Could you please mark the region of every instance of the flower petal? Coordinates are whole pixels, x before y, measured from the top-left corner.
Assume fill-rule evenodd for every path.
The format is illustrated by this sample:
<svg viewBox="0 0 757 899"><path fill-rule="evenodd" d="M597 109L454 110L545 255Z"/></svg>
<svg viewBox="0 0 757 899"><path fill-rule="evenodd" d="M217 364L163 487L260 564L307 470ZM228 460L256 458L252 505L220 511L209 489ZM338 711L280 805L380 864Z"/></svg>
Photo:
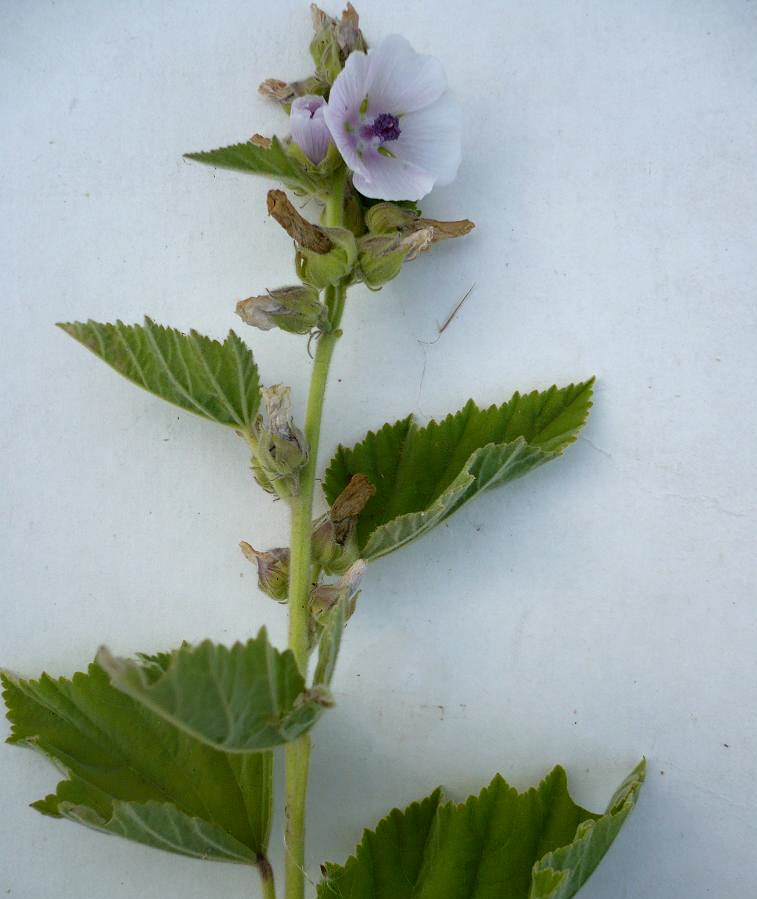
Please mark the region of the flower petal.
<svg viewBox="0 0 757 899"><path fill-rule="evenodd" d="M390 35L368 53L368 69L364 95L369 99L369 116L387 113L398 115L422 108L437 100L447 89L447 79L441 62L433 57L416 53L406 39L399 35Z"/></svg>
<svg viewBox="0 0 757 899"><path fill-rule="evenodd" d="M434 177L422 168L408 161L398 158L390 158L372 154L365 168L370 172L367 177L357 171L354 172L353 182L356 189L366 197L387 200L418 200L430 192L434 183Z"/></svg>
<svg viewBox="0 0 757 899"><path fill-rule="evenodd" d="M340 153L350 168L367 176L367 171L357 155L355 133L347 130L354 127L354 120L358 115L358 110L366 95L366 88L368 73L368 60L366 54L356 51L350 54L342 71L336 79L330 91L329 101L324 114L326 124Z"/></svg>
<svg viewBox="0 0 757 899"><path fill-rule="evenodd" d="M403 116L400 122L401 132L399 138L392 148L402 159L424 169L433 176L436 184L441 185L447 184L454 180L461 161L462 111L453 95L449 91L431 105Z"/></svg>
<svg viewBox="0 0 757 899"><path fill-rule="evenodd" d="M324 98L314 95L304 95L294 99L291 105L290 120L290 127L293 140L305 153L312 162L316 164L320 163L326 155L331 138L330 131L324 120L325 102Z"/></svg>

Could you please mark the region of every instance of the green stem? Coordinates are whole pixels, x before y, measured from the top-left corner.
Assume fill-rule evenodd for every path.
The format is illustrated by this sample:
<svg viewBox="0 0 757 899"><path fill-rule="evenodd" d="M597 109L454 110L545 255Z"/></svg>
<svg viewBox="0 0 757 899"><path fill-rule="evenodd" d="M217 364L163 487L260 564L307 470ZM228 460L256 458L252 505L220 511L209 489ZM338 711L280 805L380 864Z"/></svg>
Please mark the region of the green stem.
<svg viewBox="0 0 757 899"><path fill-rule="evenodd" d="M275 883L273 870L268 859L264 856L258 857L258 868L261 882L263 899L276 899Z"/></svg>
<svg viewBox="0 0 757 899"><path fill-rule="evenodd" d="M313 500L324 399L330 365L336 343L341 333L339 329L345 300L346 288L342 283L325 290L331 328L319 337L313 365L304 428L304 432L309 448L308 460L300 474L299 494L291 499L292 517L289 584L289 646L302 673L306 677L309 651L309 596L311 585L311 537ZM286 790L285 867L285 899L304 899L305 824L306 802L311 739L306 734L287 745L285 757ZM343 218L344 175L337 179L327 201L325 223L333 227L341 226Z"/></svg>

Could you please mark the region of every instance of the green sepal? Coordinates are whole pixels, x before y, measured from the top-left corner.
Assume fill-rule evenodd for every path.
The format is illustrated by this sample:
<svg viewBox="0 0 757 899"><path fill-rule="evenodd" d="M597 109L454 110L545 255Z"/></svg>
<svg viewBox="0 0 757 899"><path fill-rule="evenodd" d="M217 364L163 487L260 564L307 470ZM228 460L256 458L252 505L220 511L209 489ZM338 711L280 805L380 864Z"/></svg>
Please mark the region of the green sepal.
<svg viewBox="0 0 757 899"><path fill-rule="evenodd" d="M318 886L318 899L571 899L600 862L634 806L644 778L645 764L643 760L621 786L604 815L594 814L576 805L569 796L565 771L557 766L537 787L520 794L498 775L481 793L460 804L445 801L441 790L402 811L395 809L372 831L365 831L355 854L342 865L324 865L325 880Z"/></svg>
<svg viewBox="0 0 757 899"><path fill-rule="evenodd" d="M143 325L127 325L120 321L114 323L82 322L60 323L59 327L129 380L157 396L204 418L249 434L256 417L260 401L260 385L257 368L251 352L245 343L231 330L223 343L191 330L188 334L159 325L146 316Z"/></svg>
<svg viewBox="0 0 757 899"><path fill-rule="evenodd" d="M293 141L286 143L286 152L313 180L319 182L324 189L328 188L336 172L344 166L344 161L334 143L330 141L325 157L318 163L312 162L305 152Z"/></svg>
<svg viewBox="0 0 757 899"><path fill-rule="evenodd" d="M423 535L485 489L509 482L560 455L577 437L589 414L593 384L593 380L525 395L516 393L506 404L481 409L471 400L458 412L420 428L411 416L367 434L354 448L338 447L324 477L324 493L331 504L355 474L365 474L377 490L361 513L357 527L360 557L368 561L381 557Z"/></svg>
<svg viewBox="0 0 757 899"><path fill-rule="evenodd" d="M197 858L252 864L265 857L270 832L273 757L270 752L243 756L216 751L169 724L115 688L99 665L93 663L86 673L77 673L70 679L54 679L44 674L37 680L25 680L6 673L2 674L3 694L11 727L10 743L27 746L46 754L67 776L54 793L32 804L36 810L51 817L64 818L148 845ZM166 659L162 653L143 660L157 672Z"/></svg>
<svg viewBox="0 0 757 899"><path fill-rule="evenodd" d="M399 274L408 256L415 248L412 242L402 240L396 233L392 235L368 233L358 240L358 258L360 274L366 286L376 291Z"/></svg>
<svg viewBox="0 0 757 899"><path fill-rule="evenodd" d="M171 654L170 662L162 669L134 660L116 659L104 648L98 655L98 663L108 672L115 687L192 737L216 749L231 753L250 753L270 749L295 739L309 730L329 704L320 692L314 696L310 694L291 651L278 652L269 642L264 628L255 639L225 647L206 641L196 646L185 645Z"/></svg>
<svg viewBox="0 0 757 899"><path fill-rule="evenodd" d="M332 246L327 253L319 253L298 245L295 263L298 277L304 282L320 290L337 283L352 272L357 258L357 245L354 234L349 229L320 227L324 234L330 239Z"/></svg>

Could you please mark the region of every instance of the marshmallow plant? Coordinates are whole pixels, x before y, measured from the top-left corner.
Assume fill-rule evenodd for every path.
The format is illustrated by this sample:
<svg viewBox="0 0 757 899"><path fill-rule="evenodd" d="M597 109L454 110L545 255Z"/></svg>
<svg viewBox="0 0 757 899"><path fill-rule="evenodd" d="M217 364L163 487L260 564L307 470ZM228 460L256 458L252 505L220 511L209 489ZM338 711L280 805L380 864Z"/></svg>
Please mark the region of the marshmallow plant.
<svg viewBox="0 0 757 899"><path fill-rule="evenodd" d="M239 302L241 321L263 332L276 327L301 337L303 350L314 351L305 422L293 420L289 389L281 385L262 387L250 347L233 331L222 341L145 321L141 324L62 323L61 328L126 377L157 396L236 432L249 446L252 473L260 486L291 509L291 546L260 550L243 541L242 552L256 566L260 590L289 608L289 647L277 650L262 629L256 637L227 647L208 642L122 660L101 649L86 671L68 679L3 677L12 742L42 750L65 773L55 792L32 804L39 812L197 859L256 866L263 896L302 899L309 883L304 826L312 727L327 727L337 656L368 564L424 535L485 490L503 486L558 456L575 440L591 407L592 380L514 396L497 406L482 409L472 401L445 418L420 427L411 414L367 433L355 446L339 446L320 479L328 509L314 517L321 418L331 358L342 335L341 324L348 288L361 283L374 291L399 274L404 264L444 240L466 235L473 223L426 219L417 204L436 186L453 180L461 160L461 110L451 94L440 61L419 54L396 34L368 48L350 4L337 21L314 7L313 74L300 82L265 81L260 90L288 115L287 138L262 138L188 157L214 166L268 176L321 212L318 223L305 220L283 190L270 190L267 209L294 241L296 282ZM499 777L460 805L438 791L366 829L354 854L343 864L325 864L315 890L321 899L566 899L577 892L603 857L634 805L644 776L643 762L625 780L602 814L591 813L570 800L563 768L555 767L536 788L520 794ZM284 879L275 878L268 854L275 760L285 768Z"/></svg>

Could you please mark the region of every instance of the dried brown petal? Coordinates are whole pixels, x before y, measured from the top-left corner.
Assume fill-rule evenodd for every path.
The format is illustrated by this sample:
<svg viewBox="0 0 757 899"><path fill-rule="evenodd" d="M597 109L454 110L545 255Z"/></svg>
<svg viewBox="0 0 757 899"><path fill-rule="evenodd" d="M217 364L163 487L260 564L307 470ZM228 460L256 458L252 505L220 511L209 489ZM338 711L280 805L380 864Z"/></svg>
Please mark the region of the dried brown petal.
<svg viewBox="0 0 757 899"><path fill-rule="evenodd" d="M269 138L262 135L256 133L249 138L249 143L264 149L270 149L272 145L272 140Z"/></svg>
<svg viewBox="0 0 757 899"><path fill-rule="evenodd" d="M345 59L354 49L365 49L365 44L359 28L359 17L357 12L349 1L346 8L343 12L340 20L336 26L336 35L337 41Z"/></svg>
<svg viewBox="0 0 757 899"><path fill-rule="evenodd" d="M267 198L268 212L300 246L319 254L325 254L331 249L332 245L331 241L319 227L309 222L297 211L283 191L279 190L270 190Z"/></svg>
<svg viewBox="0 0 757 899"><path fill-rule="evenodd" d="M330 516L331 520L337 525L343 524L352 518L356 517L360 514L370 498L375 494L376 488L364 474L355 474L348 484L335 500L331 507Z"/></svg>
<svg viewBox="0 0 757 899"><path fill-rule="evenodd" d="M441 221L429 219L418 219L416 223L416 227L423 228L431 228L433 231L432 241L437 242L443 240L461 237L469 233L476 226L471 220L447 221Z"/></svg>

